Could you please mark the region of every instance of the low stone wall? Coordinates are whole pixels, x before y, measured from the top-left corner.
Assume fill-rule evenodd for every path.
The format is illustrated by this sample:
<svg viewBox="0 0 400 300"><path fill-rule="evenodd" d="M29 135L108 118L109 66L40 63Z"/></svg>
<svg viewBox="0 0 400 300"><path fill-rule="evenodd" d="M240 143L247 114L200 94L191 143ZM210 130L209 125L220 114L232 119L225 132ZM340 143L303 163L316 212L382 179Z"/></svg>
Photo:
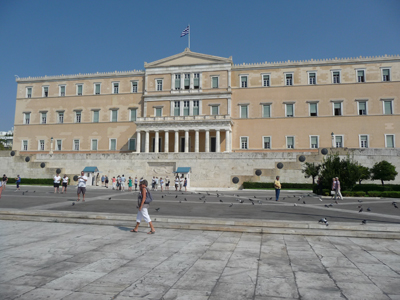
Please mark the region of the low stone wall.
<svg viewBox="0 0 400 300"><path fill-rule="evenodd" d="M10 156L10 151L0 151L0 173L12 177L18 174L26 178L50 178L54 175L57 168L61 169L63 174L71 176L78 174L85 166L97 166L101 173L111 177L119 175L150 179L154 176L163 177L169 176L172 184L173 172L179 167L191 167L190 182L191 187L207 187L240 188L244 181L251 181L272 182L277 175L281 176L281 182L304 183L311 183L311 178L306 179L301 171L303 164L299 160L299 155L304 155L307 162L322 162L324 156L318 152L272 152L256 153L252 152L230 153L137 153L115 154L86 154L82 153L56 154L37 154L29 155L30 162L24 162L27 154L16 152L15 156ZM377 162L386 160L393 164L400 170L400 149L333 149L339 152L341 156L352 155L356 161L365 166L371 167ZM237 185L232 182L232 177L238 177L240 181ZM255 176L255 170L262 170L261 176ZM395 180L390 182L400 184L400 175ZM276 168L279 162L283 163L283 169ZM46 164L45 168L39 167L42 162Z"/></svg>

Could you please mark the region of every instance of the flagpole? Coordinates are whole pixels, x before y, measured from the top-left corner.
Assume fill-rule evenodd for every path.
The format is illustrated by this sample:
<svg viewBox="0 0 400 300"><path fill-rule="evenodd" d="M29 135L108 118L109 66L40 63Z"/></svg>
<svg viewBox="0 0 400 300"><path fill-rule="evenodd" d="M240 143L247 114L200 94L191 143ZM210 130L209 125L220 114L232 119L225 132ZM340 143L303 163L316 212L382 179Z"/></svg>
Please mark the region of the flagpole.
<svg viewBox="0 0 400 300"><path fill-rule="evenodd" d="M189 31L188 38L188 47L190 50L190 24L188 24Z"/></svg>

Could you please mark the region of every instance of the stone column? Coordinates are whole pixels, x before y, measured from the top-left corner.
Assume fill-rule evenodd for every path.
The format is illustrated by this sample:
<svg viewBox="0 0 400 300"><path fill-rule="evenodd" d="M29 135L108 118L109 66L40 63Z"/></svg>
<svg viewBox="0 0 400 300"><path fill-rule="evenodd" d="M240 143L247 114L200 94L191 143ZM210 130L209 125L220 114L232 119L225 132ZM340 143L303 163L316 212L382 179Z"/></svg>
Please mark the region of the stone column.
<svg viewBox="0 0 400 300"><path fill-rule="evenodd" d="M230 152L230 132L231 131L227 130L225 132L225 141L226 141L225 146L226 150L225 148L225 152Z"/></svg>
<svg viewBox="0 0 400 300"><path fill-rule="evenodd" d="M179 152L179 130L175 130L175 134L174 147L174 152L177 153Z"/></svg>
<svg viewBox="0 0 400 300"><path fill-rule="evenodd" d="M216 152L221 152L220 147L220 131L218 128L216 131Z"/></svg>
<svg viewBox="0 0 400 300"><path fill-rule="evenodd" d="M198 153L199 151L199 130L195 130L195 152Z"/></svg>
<svg viewBox="0 0 400 300"><path fill-rule="evenodd" d="M159 131L157 131L159 130L155 131L155 143L154 147L155 149L154 148L155 151L153 152L158 153L159 151Z"/></svg>
<svg viewBox="0 0 400 300"><path fill-rule="evenodd" d="M169 131L166 130L165 132L164 151L166 153L170 152L169 151Z"/></svg>
<svg viewBox="0 0 400 300"><path fill-rule="evenodd" d="M209 130L206 130L205 133L205 152L209 152L209 143L210 135Z"/></svg>
<svg viewBox="0 0 400 300"><path fill-rule="evenodd" d="M149 153L149 131L146 131L145 134L145 153Z"/></svg>
<svg viewBox="0 0 400 300"><path fill-rule="evenodd" d="M141 133L142 132L138 131L136 133L136 152L139 153L140 153L141 149Z"/></svg>
<svg viewBox="0 0 400 300"><path fill-rule="evenodd" d="M185 153L188 153L189 151L189 131L187 130L185 130Z"/></svg>

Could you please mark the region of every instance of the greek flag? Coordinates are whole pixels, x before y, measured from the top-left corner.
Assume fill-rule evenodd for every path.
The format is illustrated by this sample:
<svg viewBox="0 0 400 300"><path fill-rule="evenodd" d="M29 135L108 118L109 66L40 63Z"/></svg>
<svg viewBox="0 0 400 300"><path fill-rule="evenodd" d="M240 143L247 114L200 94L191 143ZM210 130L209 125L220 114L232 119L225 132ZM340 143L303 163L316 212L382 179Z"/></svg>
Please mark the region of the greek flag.
<svg viewBox="0 0 400 300"><path fill-rule="evenodd" d="M185 36L185 35L189 34L189 26L187 26L182 32L180 36L181 37Z"/></svg>

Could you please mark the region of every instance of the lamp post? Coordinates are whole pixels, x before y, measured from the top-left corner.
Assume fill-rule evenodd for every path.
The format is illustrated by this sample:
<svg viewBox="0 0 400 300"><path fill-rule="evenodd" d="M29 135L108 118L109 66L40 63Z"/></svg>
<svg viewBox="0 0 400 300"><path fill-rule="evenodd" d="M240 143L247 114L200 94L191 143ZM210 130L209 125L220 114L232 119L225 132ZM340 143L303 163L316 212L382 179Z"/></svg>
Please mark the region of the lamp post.
<svg viewBox="0 0 400 300"><path fill-rule="evenodd" d="M51 137L51 141L50 150L49 154L53 154L53 137Z"/></svg>
<svg viewBox="0 0 400 300"><path fill-rule="evenodd" d="M331 134L332 144L332 148L335 148L335 144L334 140L335 136L333 132Z"/></svg>

